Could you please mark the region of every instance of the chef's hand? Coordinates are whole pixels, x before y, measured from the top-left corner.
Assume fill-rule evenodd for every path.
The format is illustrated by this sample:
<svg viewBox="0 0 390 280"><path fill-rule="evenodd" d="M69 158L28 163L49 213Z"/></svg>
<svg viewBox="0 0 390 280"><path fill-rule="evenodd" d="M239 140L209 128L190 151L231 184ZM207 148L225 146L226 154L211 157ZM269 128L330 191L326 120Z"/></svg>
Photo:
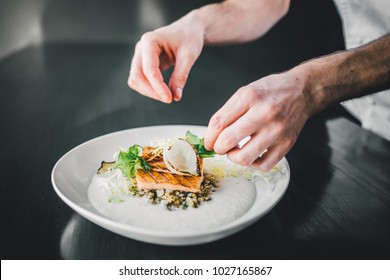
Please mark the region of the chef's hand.
<svg viewBox="0 0 390 280"><path fill-rule="evenodd" d="M223 107L211 117L205 138L205 148L209 150L214 149L217 154L226 154L230 160L241 165L247 166L264 171L270 171L291 148L295 142L306 121L311 114L311 100L309 93L305 92L305 82L301 80L301 76L293 71L268 76L241 88L227 101ZM242 147L238 147L239 142L250 135L250 140Z"/></svg>
<svg viewBox="0 0 390 280"><path fill-rule="evenodd" d="M331 54L307 61L284 73L268 76L239 89L217 113L211 118L205 138L205 148L209 150L213 149L219 154L226 154L234 162L268 172L289 151L295 142L307 119L312 115L323 110L332 104L381 91L390 88L390 33L375 40L358 48ZM237 147L238 143L248 135L252 138L242 147Z"/></svg>
<svg viewBox="0 0 390 280"><path fill-rule="evenodd" d="M144 95L166 103L171 103L172 99L176 101L180 100L182 96L182 91L186 83L187 78L191 68L201 52L204 42L204 33L203 26L193 19L191 13L175 22L169 25L144 34L136 45L132 61L128 82L129 87ZM163 81L162 71L174 66L168 85Z"/></svg>

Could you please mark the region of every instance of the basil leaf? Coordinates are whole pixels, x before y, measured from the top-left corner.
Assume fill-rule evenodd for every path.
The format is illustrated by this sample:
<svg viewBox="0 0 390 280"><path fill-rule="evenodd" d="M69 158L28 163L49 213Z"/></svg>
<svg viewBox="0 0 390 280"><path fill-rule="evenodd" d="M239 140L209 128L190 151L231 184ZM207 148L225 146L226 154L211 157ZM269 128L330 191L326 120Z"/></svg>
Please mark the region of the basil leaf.
<svg viewBox="0 0 390 280"><path fill-rule="evenodd" d="M150 167L149 165L140 155L142 151L142 147L138 145L133 145L126 151L120 151L118 158L115 164L115 168L120 169L125 177L134 178L136 174L137 170L142 169L149 172L150 171Z"/></svg>
<svg viewBox="0 0 390 280"><path fill-rule="evenodd" d="M209 158L214 157L216 153L213 150L211 151L206 150L204 146L204 138L200 138L189 131L187 131L185 138L185 140L189 143L196 149L199 156L203 158Z"/></svg>

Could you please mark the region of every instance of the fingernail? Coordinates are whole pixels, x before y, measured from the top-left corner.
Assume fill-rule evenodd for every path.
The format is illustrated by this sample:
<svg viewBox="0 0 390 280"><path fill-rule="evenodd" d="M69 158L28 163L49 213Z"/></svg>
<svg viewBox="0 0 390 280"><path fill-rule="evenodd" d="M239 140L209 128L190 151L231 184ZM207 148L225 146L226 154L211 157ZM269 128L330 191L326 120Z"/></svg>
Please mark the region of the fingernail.
<svg viewBox="0 0 390 280"><path fill-rule="evenodd" d="M176 92L176 99L177 101L181 99L182 95L182 88L181 87L177 87L176 90L175 94Z"/></svg>
<svg viewBox="0 0 390 280"><path fill-rule="evenodd" d="M167 96L164 94L160 94L160 100L165 103L168 103L168 99L169 100Z"/></svg>

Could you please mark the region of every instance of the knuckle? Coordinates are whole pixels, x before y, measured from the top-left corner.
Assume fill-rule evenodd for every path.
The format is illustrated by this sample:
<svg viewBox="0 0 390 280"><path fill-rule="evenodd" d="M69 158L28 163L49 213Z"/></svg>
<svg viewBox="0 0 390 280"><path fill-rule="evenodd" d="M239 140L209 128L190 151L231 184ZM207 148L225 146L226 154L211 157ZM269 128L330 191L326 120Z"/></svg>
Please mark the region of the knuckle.
<svg viewBox="0 0 390 280"><path fill-rule="evenodd" d="M254 87L248 86L246 90L246 93L249 99L253 101L256 101L259 97L258 91L253 88Z"/></svg>
<svg viewBox="0 0 390 280"><path fill-rule="evenodd" d="M223 150L221 146L216 143L215 145L214 143L214 150L217 154L222 155L223 155L225 151Z"/></svg>
<svg viewBox="0 0 390 280"><path fill-rule="evenodd" d="M221 154L221 155L226 153L235 145L232 145L233 141L232 141L228 138L226 138L222 136L219 136L214 146L214 149L217 154Z"/></svg>
<svg viewBox="0 0 390 280"><path fill-rule="evenodd" d="M187 76L183 74L176 74L174 78L175 81L177 85L179 85L183 87L184 87L185 84L187 80Z"/></svg>
<svg viewBox="0 0 390 280"><path fill-rule="evenodd" d="M229 150L235 146L236 145L236 141L235 137L231 134L229 133L223 132L220 134L219 141L222 146Z"/></svg>
<svg viewBox="0 0 390 280"><path fill-rule="evenodd" d="M144 33L141 37L140 41L143 42L151 42L155 40L156 38L155 34L152 32L148 32Z"/></svg>
<svg viewBox="0 0 390 280"><path fill-rule="evenodd" d="M277 162L270 158L267 159L259 162L255 162L254 167L255 168L263 172L268 172L275 166Z"/></svg>
<svg viewBox="0 0 390 280"><path fill-rule="evenodd" d="M215 114L215 116L214 114L210 120L209 125L213 130L220 131L223 127L223 119L221 115Z"/></svg>
<svg viewBox="0 0 390 280"><path fill-rule="evenodd" d="M135 89L137 86L137 80L138 80L135 76L131 75L128 80L128 86L133 89Z"/></svg>
<svg viewBox="0 0 390 280"><path fill-rule="evenodd" d="M239 89L239 91L240 95L248 101L252 103L254 103L261 100L261 95L257 89L250 85L249 85Z"/></svg>
<svg viewBox="0 0 390 280"><path fill-rule="evenodd" d="M136 52L140 50L141 46L141 41L139 40L136 44L134 49L135 51Z"/></svg>
<svg viewBox="0 0 390 280"><path fill-rule="evenodd" d="M154 79L158 79L159 77L159 71L156 69L152 69L150 72L150 76Z"/></svg>
<svg viewBox="0 0 390 280"><path fill-rule="evenodd" d="M129 85L127 86L133 89L135 88L135 84L134 80L129 78L127 84Z"/></svg>
<svg viewBox="0 0 390 280"><path fill-rule="evenodd" d="M242 87L238 89L236 93L240 99L240 100L248 94L246 94L247 92L247 87Z"/></svg>
<svg viewBox="0 0 390 280"><path fill-rule="evenodd" d="M157 69L151 68L147 68L143 71L145 71L145 75L151 79L157 79L159 78L159 74Z"/></svg>
<svg viewBox="0 0 390 280"><path fill-rule="evenodd" d="M269 162L265 162L260 164L259 163L258 169L264 172L268 172L274 167L276 163L274 164L271 163L271 165Z"/></svg>
<svg viewBox="0 0 390 280"><path fill-rule="evenodd" d="M274 122L273 124L273 128L275 132L276 135L278 136L284 133L285 129L285 125L283 123L279 122Z"/></svg>
<svg viewBox="0 0 390 280"><path fill-rule="evenodd" d="M234 162L240 165L244 166L248 166L252 163L250 158L247 156L241 153L237 153L237 154L233 156L229 156L229 159Z"/></svg>
<svg viewBox="0 0 390 280"><path fill-rule="evenodd" d="M281 106L279 106L271 102L264 102L263 105L264 103L263 111L264 113L270 121L279 120L281 115L281 113L280 115L282 109ZM282 125L280 124L279 124L280 126Z"/></svg>
<svg viewBox="0 0 390 280"><path fill-rule="evenodd" d="M243 134L248 135L252 134L255 129L256 124L256 120L250 119L251 118L246 118L242 123L240 126L240 130Z"/></svg>

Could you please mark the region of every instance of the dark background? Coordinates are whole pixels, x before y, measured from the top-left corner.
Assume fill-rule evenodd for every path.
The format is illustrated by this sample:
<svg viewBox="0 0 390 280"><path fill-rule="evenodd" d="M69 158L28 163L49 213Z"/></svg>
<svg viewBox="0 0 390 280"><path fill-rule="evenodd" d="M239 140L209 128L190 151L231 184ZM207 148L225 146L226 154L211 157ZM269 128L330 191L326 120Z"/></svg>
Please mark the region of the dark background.
<svg viewBox="0 0 390 280"><path fill-rule="evenodd" d="M37 45L51 43L117 43L132 44L145 32L170 23L191 10L212 2L219 1L193 0L186 1L170 0L117 0L113 1L95 0L1 0L0 5L0 58L11 54L32 43ZM285 55L276 60L291 59L287 52L303 53L292 62L291 65L313 56L344 48L339 17L332 1L324 0L315 1L303 0L292 1L289 13L266 37L250 45L259 50L256 56L247 55L253 59L261 59L264 64L264 57L276 59L272 54ZM249 50L246 46L241 50Z"/></svg>
<svg viewBox="0 0 390 280"><path fill-rule="evenodd" d="M0 116L2 123L0 142L1 232L1 259L312 259L373 259L390 257L390 183L390 146L388 142L362 129L337 105L311 119L307 124L292 151L287 155L292 175L288 191L279 204L268 214L252 226L236 235L209 244L187 247L170 247L147 244L122 237L101 228L79 216L59 199L51 186L50 173L56 161L65 153L74 147L97 136L128 128L165 124L188 124L207 125L209 118L238 88L266 75L286 70L305 60L344 49L340 19L332 1L293 0L288 15L261 39L244 45L205 48L191 73L181 102L168 105L151 100L135 93L127 87L127 78L134 45L143 33L171 22L208 1L150 0L137 1L57 0L1 0L0 5Z"/></svg>

